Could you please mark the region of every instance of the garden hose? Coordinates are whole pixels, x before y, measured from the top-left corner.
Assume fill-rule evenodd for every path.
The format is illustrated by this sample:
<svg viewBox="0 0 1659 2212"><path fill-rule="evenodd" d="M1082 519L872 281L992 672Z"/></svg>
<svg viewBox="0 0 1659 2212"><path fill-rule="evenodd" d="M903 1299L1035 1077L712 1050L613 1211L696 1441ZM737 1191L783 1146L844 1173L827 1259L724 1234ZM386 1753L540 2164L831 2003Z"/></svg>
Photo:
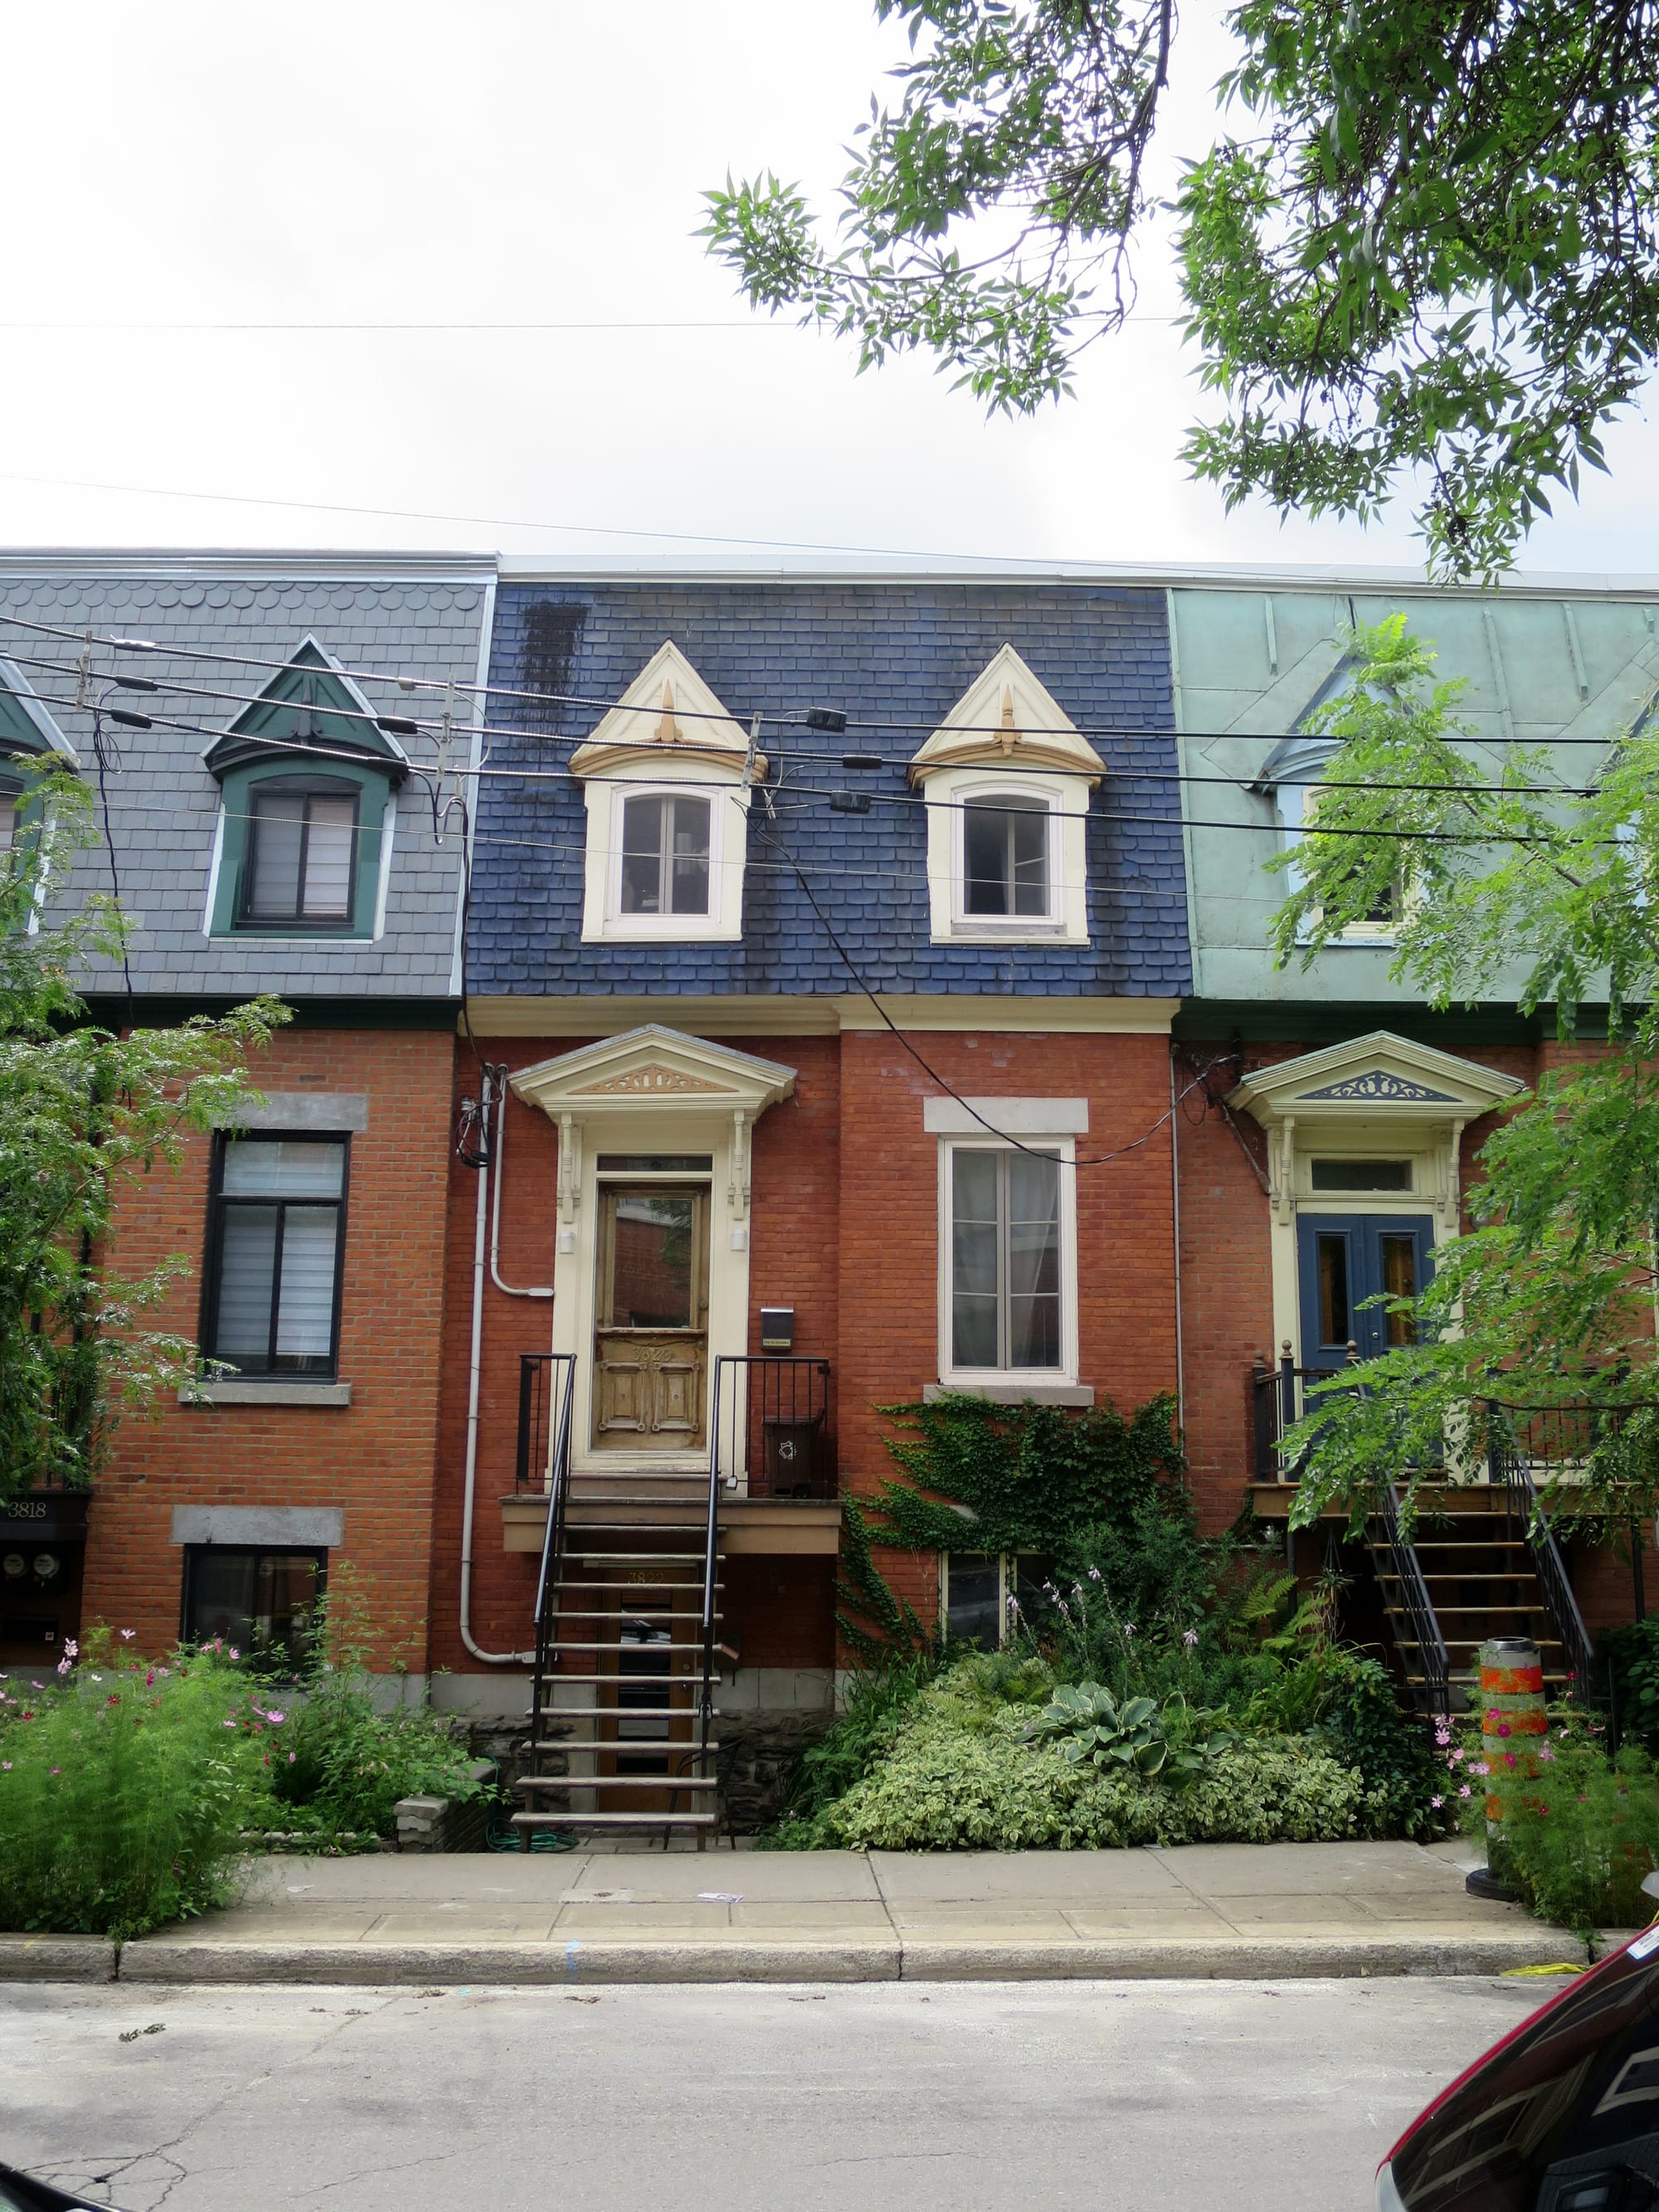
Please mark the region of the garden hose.
<svg viewBox="0 0 1659 2212"><path fill-rule="evenodd" d="M492 1758L489 1761L495 1773L486 1824L485 1845L489 1851L521 1851L524 1848L523 1838L501 1817L501 1808L505 1799L499 1780L501 1762ZM577 1849L579 1839L573 1834L556 1830L532 1830L528 1839L531 1852L566 1852Z"/></svg>

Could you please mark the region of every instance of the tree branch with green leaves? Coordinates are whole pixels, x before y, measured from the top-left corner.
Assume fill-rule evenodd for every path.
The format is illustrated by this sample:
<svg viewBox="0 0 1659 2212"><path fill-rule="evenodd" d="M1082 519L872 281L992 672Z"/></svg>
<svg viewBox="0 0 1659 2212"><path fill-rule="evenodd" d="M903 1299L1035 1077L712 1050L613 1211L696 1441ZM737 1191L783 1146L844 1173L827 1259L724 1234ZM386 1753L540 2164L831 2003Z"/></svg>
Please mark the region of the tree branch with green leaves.
<svg viewBox="0 0 1659 2212"><path fill-rule="evenodd" d="M1291 884L1273 926L1279 964L1308 966L1388 895L1397 902L1392 979L1439 1009L1510 998L1577 1048L1518 1101L1482 1146L1467 1203L1470 1228L1436 1249L1434 1279L1418 1297L1385 1301L1407 1340L1311 1391L1308 1415L1285 1439L1303 1472L1294 1517L1306 1524L1333 1502L1363 1520L1380 1478L1399 1480L1407 1517L1424 1480L1472 1470L1488 1448L1492 1423L1522 1421L1492 1407L1545 1409L1558 1417L1553 1432L1583 1443L1557 1470L1555 1509L1615 1531L1659 1501L1659 1371L1653 1362L1659 1183L1659 740L1617 732L1595 774L1569 781L1546 748L1507 748L1494 773L1472 755L1476 735L1455 719L1458 684L1435 682L1432 652L1399 618L1354 635L1352 688L1309 717L1309 728L1337 744L1308 809L1306 833L1271 863Z"/></svg>
<svg viewBox="0 0 1659 2212"><path fill-rule="evenodd" d="M900 92L860 127L838 230L826 230L799 190L770 173L710 192L706 238L753 303L854 339L861 370L913 349L931 352L991 410L1024 415L1070 392L1079 353L1121 325L1135 301L1132 248L1156 216L1171 211L1188 329L1221 417L1193 428L1184 458L1233 505L1261 495L1280 513L1371 518L1402 492L1419 500L1417 521L1438 574L1492 577L1505 568L1554 489L1577 493L1582 469L1604 467L1603 429L1638 399L1659 352L1659 0L1436 0L1407 8L1362 9L1347 0L1247 0L1227 16L1238 52L1218 89L1249 127L1184 149L1173 201L1160 200L1147 174L1176 27L1172 0L874 0L877 17L908 29L912 57L894 73Z"/></svg>

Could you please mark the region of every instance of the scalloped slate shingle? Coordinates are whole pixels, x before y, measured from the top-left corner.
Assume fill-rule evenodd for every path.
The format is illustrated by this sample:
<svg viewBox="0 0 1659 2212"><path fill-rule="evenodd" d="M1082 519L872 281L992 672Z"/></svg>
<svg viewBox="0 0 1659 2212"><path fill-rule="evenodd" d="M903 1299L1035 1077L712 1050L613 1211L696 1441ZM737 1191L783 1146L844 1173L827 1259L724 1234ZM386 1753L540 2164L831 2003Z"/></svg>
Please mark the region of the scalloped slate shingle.
<svg viewBox="0 0 1659 2212"><path fill-rule="evenodd" d="M137 991L231 997L262 988L289 997L447 999L451 994L460 860L459 837L434 848L424 793L413 782L402 792L389 878L385 933L378 941L280 945L266 940L207 938L202 926L221 792L200 757L208 743L264 684L270 672L198 660L98 653L99 666L235 695L217 700L163 694L156 708L204 732L114 731L119 763L106 781L124 902L135 925L130 959ZM475 681L489 574L462 576L437 562L430 575L305 576L302 556L289 574L101 574L94 556L82 571L0 566L0 613L65 628L145 637L162 644L283 660L310 633L348 667L386 670L388 681L362 685L375 707L410 714L395 675ZM57 663L62 673L26 669L38 693L73 696L76 647L0 623L0 653ZM79 756L87 781L94 782L90 716L53 703L48 709ZM110 885L102 847L79 854L67 884L70 903ZM88 962L79 980L90 991L121 989L119 963ZM430 745L416 740L408 748L418 758L430 757ZM149 702L131 696L113 702L143 710Z"/></svg>
<svg viewBox="0 0 1659 2212"><path fill-rule="evenodd" d="M1182 996L1190 985L1179 799L1176 759L1164 594L1135 588L812 582L749 585L631 580L589 585L503 585L496 600L491 684L614 701L666 637L673 637L735 717L830 706L885 729L849 732L843 745L908 758L1006 641L1013 644L1114 771L1092 796L1088 843L1091 943L1087 946L952 947L930 944L923 810L907 797L860 816L833 812L824 792L848 784L896 798L908 792L902 767L859 776L803 755L842 750L844 741L769 724L764 737L779 835L804 870L863 981L887 993ZM482 790L469 930L468 988L479 995L840 994L856 988L787 862L763 840L770 825L758 804L750 816L740 944L583 945L580 935L586 811L580 784L488 778ZM492 766L558 767L602 716L603 705L544 709L501 697L491 702Z"/></svg>

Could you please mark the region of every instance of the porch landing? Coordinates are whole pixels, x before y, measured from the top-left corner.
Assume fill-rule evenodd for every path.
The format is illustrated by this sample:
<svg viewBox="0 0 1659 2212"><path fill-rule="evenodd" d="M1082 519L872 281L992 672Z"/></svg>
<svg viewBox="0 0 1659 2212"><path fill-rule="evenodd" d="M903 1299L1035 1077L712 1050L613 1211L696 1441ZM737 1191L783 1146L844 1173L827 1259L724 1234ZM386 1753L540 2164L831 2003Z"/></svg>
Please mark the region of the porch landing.
<svg viewBox="0 0 1659 2212"><path fill-rule="evenodd" d="M307 1983L361 1985L1241 1978L1489 1973L1525 1965L1585 1959L1583 1946L1508 1907L1466 1895L1464 1846L1358 1843L999 1854L680 1852L585 1850L557 1854L264 1860L255 1864L242 1905L121 1947L118 1978L132 1983ZM47 1961L66 1940L0 1936L0 1978L75 1978Z"/></svg>

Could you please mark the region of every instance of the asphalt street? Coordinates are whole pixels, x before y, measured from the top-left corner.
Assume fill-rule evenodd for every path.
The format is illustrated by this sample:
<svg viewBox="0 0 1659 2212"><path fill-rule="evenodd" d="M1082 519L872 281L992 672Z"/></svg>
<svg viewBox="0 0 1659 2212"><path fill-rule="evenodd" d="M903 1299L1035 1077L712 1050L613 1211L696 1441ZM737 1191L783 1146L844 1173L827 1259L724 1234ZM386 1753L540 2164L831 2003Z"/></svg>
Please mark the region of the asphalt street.
<svg viewBox="0 0 1659 2212"><path fill-rule="evenodd" d="M354 2212L749 2212L1084 2206L1138 2212L1366 2212L1376 2163L1416 2109L1553 1986L1535 1981L1397 1979L1376 1981L618 1988L600 1990L6 1988L0 1990L0 2159L133 2212L276 2212L349 2205Z"/></svg>

